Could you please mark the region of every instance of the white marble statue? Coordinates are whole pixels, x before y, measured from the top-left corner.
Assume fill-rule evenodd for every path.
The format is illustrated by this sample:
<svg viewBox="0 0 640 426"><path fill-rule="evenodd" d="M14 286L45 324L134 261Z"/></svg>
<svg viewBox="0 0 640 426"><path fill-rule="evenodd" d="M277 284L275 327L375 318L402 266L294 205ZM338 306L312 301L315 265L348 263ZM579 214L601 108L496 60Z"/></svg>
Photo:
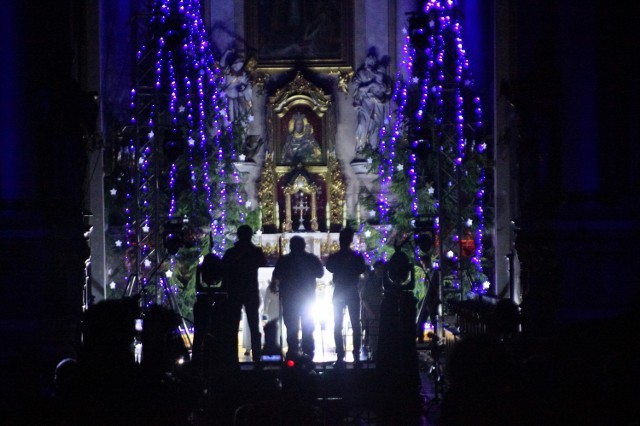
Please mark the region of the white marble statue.
<svg viewBox="0 0 640 426"><path fill-rule="evenodd" d="M385 61L379 60L376 51L372 47L363 63L358 69L351 82L356 85L353 97L353 105L357 112L356 143L356 153L360 153L366 148L377 149L379 131L388 113L388 102L392 93L392 85L390 77L386 73Z"/></svg>

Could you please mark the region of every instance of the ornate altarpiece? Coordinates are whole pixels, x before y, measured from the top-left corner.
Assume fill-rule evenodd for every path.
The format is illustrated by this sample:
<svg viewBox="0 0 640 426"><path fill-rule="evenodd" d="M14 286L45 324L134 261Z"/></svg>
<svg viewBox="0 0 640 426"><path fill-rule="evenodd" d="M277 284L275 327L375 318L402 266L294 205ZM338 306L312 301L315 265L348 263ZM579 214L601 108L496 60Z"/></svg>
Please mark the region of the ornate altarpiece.
<svg viewBox="0 0 640 426"><path fill-rule="evenodd" d="M279 89L268 99L266 120L268 137L268 149L259 182L258 196L262 207L263 233L316 232L338 232L344 224L346 186L341 166L335 155L335 140L336 128L334 107L331 96L307 80L299 71L292 81Z"/></svg>

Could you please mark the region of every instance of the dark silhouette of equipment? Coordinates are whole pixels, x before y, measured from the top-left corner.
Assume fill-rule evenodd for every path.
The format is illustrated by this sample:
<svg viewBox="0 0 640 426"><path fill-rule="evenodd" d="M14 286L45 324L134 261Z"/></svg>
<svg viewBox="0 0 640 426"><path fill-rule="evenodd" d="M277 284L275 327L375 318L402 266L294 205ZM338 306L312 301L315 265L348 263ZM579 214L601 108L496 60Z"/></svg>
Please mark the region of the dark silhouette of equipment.
<svg viewBox="0 0 640 426"><path fill-rule="evenodd" d="M181 220L171 219L164 224L163 228L163 238L164 246L166 250L169 254L174 255L184 246L184 235L183 224Z"/></svg>
<svg viewBox="0 0 640 426"><path fill-rule="evenodd" d="M194 340L192 358L194 364L200 371L205 379L209 379L214 374L237 367L238 363L233 324L234 319L233 310L230 305L227 292L222 284L223 268L221 259L213 253L205 255L202 262L196 269L196 301L193 308L194 318Z"/></svg>
<svg viewBox="0 0 640 426"><path fill-rule="evenodd" d="M415 282L414 266L407 254L403 252L400 244L386 264L383 282L384 295L382 300L380 314L379 349L376 364L376 374L380 382L382 411L389 415L394 416L399 414L408 416L417 415L422 405L420 394L421 388L418 365L418 357L416 345L415 326L417 307L417 301L413 293Z"/></svg>
<svg viewBox="0 0 640 426"><path fill-rule="evenodd" d="M188 332L188 325L175 298L173 291L170 287L167 276L163 273L158 273L161 267L170 255L175 255L184 245L183 224L182 220L172 219L163 224L163 233L164 255L156 263L155 267L146 277L142 277L135 273L130 275L123 293L122 299L129 298L135 299L138 304L139 311L138 319L143 320L150 307L154 306L161 296L164 296L165 300L168 305L167 309L174 312L180 320L180 324L176 328L177 335L184 334L188 342L188 346L192 346ZM155 300L149 298L151 292L149 290L153 283L155 283Z"/></svg>

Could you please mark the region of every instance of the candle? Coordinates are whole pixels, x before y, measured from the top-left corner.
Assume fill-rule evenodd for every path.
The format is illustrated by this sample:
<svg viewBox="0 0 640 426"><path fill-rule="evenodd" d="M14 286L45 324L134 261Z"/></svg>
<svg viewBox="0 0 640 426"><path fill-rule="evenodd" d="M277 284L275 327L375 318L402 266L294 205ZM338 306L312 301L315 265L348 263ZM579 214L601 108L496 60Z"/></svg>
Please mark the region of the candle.
<svg viewBox="0 0 640 426"><path fill-rule="evenodd" d="M326 227L328 231L330 228L330 206L328 201L326 204L325 212L326 222Z"/></svg>

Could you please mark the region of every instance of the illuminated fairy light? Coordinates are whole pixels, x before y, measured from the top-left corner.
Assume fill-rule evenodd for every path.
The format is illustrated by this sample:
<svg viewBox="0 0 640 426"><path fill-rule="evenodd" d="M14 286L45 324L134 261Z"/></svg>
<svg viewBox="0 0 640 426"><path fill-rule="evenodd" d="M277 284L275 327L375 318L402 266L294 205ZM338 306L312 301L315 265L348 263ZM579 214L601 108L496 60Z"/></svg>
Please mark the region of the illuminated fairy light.
<svg viewBox="0 0 640 426"><path fill-rule="evenodd" d="M471 151L482 155L487 146L468 140L465 131L472 128L472 132L479 130L482 126L481 106L479 98L473 98L474 105L472 111L466 111L464 90L470 83L471 79L465 76L470 71L462 38L462 25L451 13L456 1L424 1L423 11L428 17L425 28L414 29L420 35L428 34L422 51L412 51L414 58L416 54L424 54L425 75L415 75L412 82L422 84L417 110L413 118L422 133L429 125L426 120L431 119L434 140L430 141L443 157L451 158L449 175L454 176L468 175L467 155ZM468 226L476 225L474 235L475 248L471 261L476 270L477 276L481 276L482 237L484 230L484 212L483 205L485 177L485 170L479 170L478 189L475 195L475 217ZM440 216L435 217L434 228L438 244L444 244L445 259L453 265L452 273L454 281L459 280L459 253L450 247L460 247L461 236L454 232L449 241L443 240ZM405 169L409 180L409 194L412 198L412 214L418 215L419 203L415 172L415 155L410 155ZM454 135L443 134L442 129L445 120L453 122ZM448 53L454 48L454 62L447 67ZM434 200L436 211L441 212L442 205L441 200ZM451 146L444 145L438 141L446 142L447 137L451 138ZM449 181L445 187L449 190L453 189L453 182ZM410 141L413 148L417 148L418 141ZM435 268L441 267L436 260ZM475 113L475 118L467 117Z"/></svg>
<svg viewBox="0 0 640 426"><path fill-rule="evenodd" d="M169 70L169 78L171 90L169 105L169 108L171 124L172 129L176 129L178 125L178 120L176 108L176 105L178 97L178 87L175 76L175 70L173 65L173 61L171 56L171 52L168 52L169 56L168 66ZM175 189L177 169L175 161L172 161L168 177L168 183L170 195L169 210L167 215L169 219L173 218L177 208Z"/></svg>
<svg viewBox="0 0 640 426"><path fill-rule="evenodd" d="M441 1L437 0L427 0L423 9L426 13L431 10L438 10L443 11L452 9L454 5L454 0Z"/></svg>
<svg viewBox="0 0 640 426"><path fill-rule="evenodd" d="M240 177L237 169L234 166L231 170L232 175L232 179L234 183L235 194L235 199L238 205L245 205L245 202L239 189ZM231 158L233 162L237 161L237 153L235 149L235 145L233 142L233 135L232 137L232 142L230 145L231 154ZM240 215L239 220L240 224L245 222L245 215L243 210L240 210Z"/></svg>
<svg viewBox="0 0 640 426"><path fill-rule="evenodd" d="M225 250L226 208L229 189L226 180L230 177L235 193L235 199L240 206L245 204L240 189L240 175L227 165L228 158L236 158L233 143L224 142L223 137L233 136L230 127L224 135L225 129L220 123L228 119L227 107L217 87L223 76L214 58L200 9L200 2L196 0L155 0L152 5L152 12L149 24L157 34L153 41L140 47L136 54L138 62L147 58L152 60L150 89L155 93L139 93L133 88L130 93L131 124L135 127L140 124L148 129L147 138L137 146L136 136L131 138L129 150L129 176L138 176L129 181L125 190L125 228L127 248L136 248L140 255L138 267L150 269L153 265L139 262L151 255L154 245L136 240L143 225L148 234L158 229L157 217L174 218L178 213L178 200L176 192L179 179L184 179L191 189L193 199L204 199L215 241L210 250L219 255ZM170 159L163 184L169 193L166 212L155 212L157 192L153 181L158 175L156 168L158 143L167 142L167 137L181 137L183 146L164 146L165 150L173 148L188 171L180 177L177 160ZM136 265L130 258L134 251L125 250L127 265ZM173 258L170 262L170 271L175 263ZM245 219L241 208L241 222Z"/></svg>
<svg viewBox="0 0 640 426"><path fill-rule="evenodd" d="M218 94L216 82L221 81L222 77L210 51L203 23L198 13L194 13L194 5L190 4L187 13L190 18L193 30L189 35L189 49L199 54L194 56L200 58L199 62L194 62L193 67L199 70L198 85L198 101L200 116L199 135L201 142L202 155L204 159L203 176L202 180L205 191L210 219L210 227L214 240L214 245L211 249L214 253L219 254L223 252L225 248L224 231L226 227L225 209L223 207L218 214L214 200L217 196L218 204L223 206L227 203L226 188L226 177L223 173L224 169L224 148L221 144L221 132L217 123L220 115L225 113L218 108ZM212 143L208 145L206 106L214 109L214 120L212 138ZM220 175L217 188L211 188L210 172ZM216 153L216 164L212 166L208 159L211 153ZM211 97L207 100L205 87L212 92Z"/></svg>
<svg viewBox="0 0 640 426"><path fill-rule="evenodd" d="M236 144L234 142L235 137L232 130L232 124L229 119L229 113L227 108L221 114L227 127L227 131L231 138L231 142L228 148L230 152L231 161L233 162L237 161L238 156L235 148ZM241 192L239 184L241 180L238 171L235 167L231 167L231 178L233 182L234 194L237 204L242 206L246 205ZM245 223L245 215L242 209L240 211L239 223ZM214 92L214 96L219 96L224 97L224 92L219 93L217 87ZM215 122L216 133L219 134L220 123ZM216 67L214 72L221 74L220 68ZM246 126L247 121L247 117L241 117ZM222 80L224 80L224 76L221 76Z"/></svg>
<svg viewBox="0 0 640 426"><path fill-rule="evenodd" d="M217 161L218 159L217 170L221 177L220 182L220 187L219 191L220 201L223 205L227 202L227 194L226 181L227 177L226 172L224 165L223 158L224 153L218 143L217 150ZM226 222L226 213L225 209L221 209L218 223L214 222L214 238L216 237L223 236L224 231ZM223 242L221 249L223 251L225 247L224 242L224 238L220 238Z"/></svg>
<svg viewBox="0 0 640 426"><path fill-rule="evenodd" d="M135 180L131 178L126 181L125 198L124 208L125 220L126 247L129 248L134 244L135 232L132 225L134 220L133 215L133 194L135 190ZM135 162L131 160L136 158L136 148L134 139L130 138L127 152L126 152L128 171L128 176L135 176L135 171L136 167ZM136 90L132 89L130 92L130 108L132 113L135 112L135 106ZM129 250L125 250L125 265L131 265L131 260L128 255ZM132 125L136 126L136 119L133 115L130 121ZM127 273L131 273L130 269Z"/></svg>
<svg viewBox="0 0 640 426"><path fill-rule="evenodd" d="M411 75L412 63L412 51L410 47L408 32L405 29L405 43L403 49L403 54L401 65L396 73L395 83L391 103L394 104L399 103L397 111L390 111L385 122L393 123L389 139L385 137L387 126L381 126L379 150L381 160L378 172L380 177L380 192L378 195L378 209L381 223L385 223L388 221L389 205L388 193L392 179L395 170L394 163L396 143L402 133L402 129L404 113L407 103L407 98L406 79L403 75L403 67L407 77Z"/></svg>
<svg viewBox="0 0 640 426"><path fill-rule="evenodd" d="M476 194L477 207L476 208L476 214L479 225L476 230L474 237L475 246L475 250L471 260L476 267L479 275L483 270L481 262L483 248L482 239L484 232L484 210L483 203L486 179L485 170L481 170L479 182L480 186ZM487 290L485 288L484 284L482 289Z"/></svg>

